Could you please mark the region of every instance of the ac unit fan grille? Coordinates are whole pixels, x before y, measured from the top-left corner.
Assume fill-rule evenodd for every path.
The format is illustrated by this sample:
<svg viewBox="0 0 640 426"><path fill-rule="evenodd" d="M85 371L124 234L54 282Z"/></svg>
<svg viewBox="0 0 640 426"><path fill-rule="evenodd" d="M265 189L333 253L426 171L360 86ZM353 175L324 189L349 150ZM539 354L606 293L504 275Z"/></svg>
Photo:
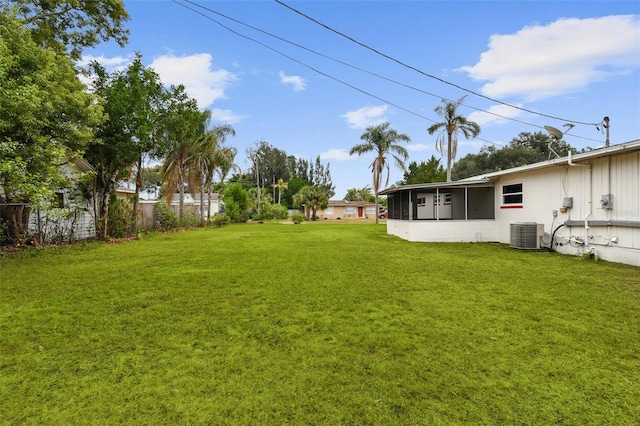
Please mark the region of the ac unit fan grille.
<svg viewBox="0 0 640 426"><path fill-rule="evenodd" d="M540 238L542 233L541 224L533 223L511 223L510 242L511 248L522 249L540 249Z"/></svg>

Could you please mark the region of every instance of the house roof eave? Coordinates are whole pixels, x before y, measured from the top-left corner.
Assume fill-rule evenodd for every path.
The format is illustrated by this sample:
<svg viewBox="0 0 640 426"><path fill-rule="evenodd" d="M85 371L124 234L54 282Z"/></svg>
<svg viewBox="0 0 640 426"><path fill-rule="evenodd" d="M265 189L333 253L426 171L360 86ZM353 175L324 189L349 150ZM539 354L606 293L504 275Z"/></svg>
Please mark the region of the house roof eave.
<svg viewBox="0 0 640 426"><path fill-rule="evenodd" d="M388 195L400 191L424 189L449 188L456 187L488 186L493 186L491 179L483 178L471 180L465 180L445 182L438 182L417 184L409 185L393 186L380 191L379 195Z"/></svg>

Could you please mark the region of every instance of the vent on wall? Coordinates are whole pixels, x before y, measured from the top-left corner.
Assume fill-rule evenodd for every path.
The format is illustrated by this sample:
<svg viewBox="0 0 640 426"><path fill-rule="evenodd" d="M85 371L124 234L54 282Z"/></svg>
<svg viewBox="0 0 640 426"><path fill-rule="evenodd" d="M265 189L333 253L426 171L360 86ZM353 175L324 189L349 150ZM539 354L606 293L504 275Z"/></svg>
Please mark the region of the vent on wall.
<svg viewBox="0 0 640 426"><path fill-rule="evenodd" d="M540 249L540 242L544 232L544 225L533 222L527 222L525 223L512 223L510 231L510 244L512 248L521 249Z"/></svg>

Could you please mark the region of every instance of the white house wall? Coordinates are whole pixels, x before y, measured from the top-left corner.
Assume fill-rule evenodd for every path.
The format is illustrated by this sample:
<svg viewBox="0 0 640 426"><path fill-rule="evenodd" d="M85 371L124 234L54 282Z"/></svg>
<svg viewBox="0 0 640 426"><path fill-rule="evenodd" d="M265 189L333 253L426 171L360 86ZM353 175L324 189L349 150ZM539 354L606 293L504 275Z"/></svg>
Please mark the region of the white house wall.
<svg viewBox="0 0 640 426"><path fill-rule="evenodd" d="M484 220L462 221L451 220L435 221L417 221L397 220L389 219L387 223L387 233L411 241L417 242L421 241L440 242L495 242L499 240L497 229L497 222L493 220Z"/></svg>
<svg viewBox="0 0 640 426"><path fill-rule="evenodd" d="M640 228L636 226L602 226L603 221L624 221L640 223L640 153L635 152L627 154L593 159L590 167L586 162L579 165L562 165L516 174L501 176L496 183L496 218L499 242L510 243L510 224L516 222L534 222L544 224L545 236L542 242L550 244L553 231L557 229L556 240L559 244L555 249L562 253L580 255L590 250L601 259L640 266ZM502 186L515 183L523 183L523 205L521 209L504 209L502 205ZM605 194L613 194L613 210L604 209L600 201ZM584 223L585 218L590 223L587 230L584 225L572 226L559 226L568 221L580 221ZM562 212L564 197L573 197L573 207Z"/></svg>

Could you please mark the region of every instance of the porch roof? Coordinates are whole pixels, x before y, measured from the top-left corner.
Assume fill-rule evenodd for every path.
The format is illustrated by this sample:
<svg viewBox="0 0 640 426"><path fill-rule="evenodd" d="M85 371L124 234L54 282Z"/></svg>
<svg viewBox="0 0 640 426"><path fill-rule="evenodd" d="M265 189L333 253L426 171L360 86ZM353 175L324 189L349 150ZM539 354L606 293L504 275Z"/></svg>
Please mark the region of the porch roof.
<svg viewBox="0 0 640 426"><path fill-rule="evenodd" d="M453 188L456 187L481 187L494 186L492 181L487 178L481 178L481 179L444 182L423 183L419 184L396 186L395 185L380 191L379 195L388 195L396 192L412 190L425 189Z"/></svg>

